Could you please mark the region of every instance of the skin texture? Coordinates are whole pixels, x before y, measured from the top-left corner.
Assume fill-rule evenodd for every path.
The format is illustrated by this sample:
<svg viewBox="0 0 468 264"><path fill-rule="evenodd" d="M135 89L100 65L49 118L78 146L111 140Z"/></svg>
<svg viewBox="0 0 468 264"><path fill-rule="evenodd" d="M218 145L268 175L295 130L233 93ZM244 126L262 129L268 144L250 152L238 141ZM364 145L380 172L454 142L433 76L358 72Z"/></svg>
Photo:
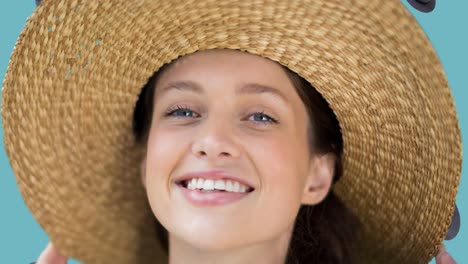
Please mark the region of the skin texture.
<svg viewBox="0 0 468 264"><path fill-rule="evenodd" d="M335 155L311 155L308 148L307 131L308 118L305 107L286 74L276 62L251 54L230 50L210 50L195 53L179 58L160 78L156 85L155 105L145 157L141 164L141 181L145 188L151 209L158 220L169 232L170 263L284 263L294 222L301 204L317 204L323 200L331 187L335 159ZM227 205L210 207L195 207L183 198L173 179L189 171L220 169L243 178L252 184L255 190L241 200ZM257 83L273 87L286 96L287 103L266 93L235 95L235 89L246 83ZM194 81L203 89L202 95L187 91L173 90L163 95L159 94L161 89L173 81ZM66 259L49 243L37 263L60 264L65 263ZM448 264L455 263L442 247L436 259L437 264ZM191 108L164 116L167 110L174 110L176 105ZM268 123L269 117L276 119L278 123ZM265 116L254 113L263 111Z"/></svg>

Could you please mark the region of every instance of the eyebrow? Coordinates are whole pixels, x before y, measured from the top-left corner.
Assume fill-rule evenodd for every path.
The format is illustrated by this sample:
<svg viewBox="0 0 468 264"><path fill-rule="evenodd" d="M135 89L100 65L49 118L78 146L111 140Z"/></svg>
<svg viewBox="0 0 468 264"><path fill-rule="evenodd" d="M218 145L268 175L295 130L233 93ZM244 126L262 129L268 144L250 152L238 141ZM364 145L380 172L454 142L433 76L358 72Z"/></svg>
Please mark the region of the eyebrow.
<svg viewBox="0 0 468 264"><path fill-rule="evenodd" d="M284 94L277 89L266 85L255 83L246 83L241 86L237 87L235 91L235 95L250 94L270 94L288 103L289 101L285 94ZM162 88L156 92L158 97L160 97L165 94L171 90L187 91L199 94L203 94L204 92L203 88L197 83L192 81L176 81L170 83Z"/></svg>

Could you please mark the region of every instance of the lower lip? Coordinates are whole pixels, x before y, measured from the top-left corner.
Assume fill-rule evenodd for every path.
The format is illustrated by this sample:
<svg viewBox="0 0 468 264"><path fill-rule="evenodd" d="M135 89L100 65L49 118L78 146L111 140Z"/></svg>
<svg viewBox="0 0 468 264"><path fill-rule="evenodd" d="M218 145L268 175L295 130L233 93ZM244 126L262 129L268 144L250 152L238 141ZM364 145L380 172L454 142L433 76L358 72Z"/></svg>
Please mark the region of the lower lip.
<svg viewBox="0 0 468 264"><path fill-rule="evenodd" d="M219 191L215 192L203 192L198 189L189 189L179 185L175 185L182 191L183 196L190 202L194 205L199 206L217 206L229 204L239 200L245 197L251 193L249 192L242 193L240 192L223 192Z"/></svg>

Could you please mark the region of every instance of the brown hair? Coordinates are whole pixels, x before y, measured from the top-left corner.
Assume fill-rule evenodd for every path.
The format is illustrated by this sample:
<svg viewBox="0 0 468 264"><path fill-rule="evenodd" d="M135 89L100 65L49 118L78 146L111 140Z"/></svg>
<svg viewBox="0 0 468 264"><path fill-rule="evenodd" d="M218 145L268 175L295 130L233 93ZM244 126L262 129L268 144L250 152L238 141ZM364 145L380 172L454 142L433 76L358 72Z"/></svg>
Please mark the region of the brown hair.
<svg viewBox="0 0 468 264"><path fill-rule="evenodd" d="M325 199L317 205L302 205L298 213L286 258L286 264L307 263L352 264L359 262L357 248L357 233L360 226L360 222L335 194L331 189ZM334 184L342 175L341 159L343 144L338 120L326 101L318 91L307 81L286 67L282 66L307 109L309 119L308 128L309 150L314 153L321 154L332 152L337 156L333 181ZM153 100L156 83L158 78L172 63L166 64L151 77L141 92L134 111L133 130L136 141L145 147L148 139L153 110ZM167 255L168 253L168 237L167 230L155 219L157 235Z"/></svg>

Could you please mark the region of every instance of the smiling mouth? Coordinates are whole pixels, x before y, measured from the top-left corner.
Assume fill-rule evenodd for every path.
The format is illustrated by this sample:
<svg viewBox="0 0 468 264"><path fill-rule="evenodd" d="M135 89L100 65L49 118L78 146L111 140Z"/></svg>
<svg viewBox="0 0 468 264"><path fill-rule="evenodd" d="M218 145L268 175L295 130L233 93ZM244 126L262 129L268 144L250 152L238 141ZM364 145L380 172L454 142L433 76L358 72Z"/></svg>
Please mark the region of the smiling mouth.
<svg viewBox="0 0 468 264"><path fill-rule="evenodd" d="M214 206L222 206L230 204L241 200L252 195L248 195L255 190L251 187L245 186L249 188L242 187L242 190L236 183L236 187L232 187L231 184L225 186L224 190L218 182L218 189L214 189L212 184L208 184L207 189L199 188L194 188L195 185L192 185L191 181L179 181L181 180L175 182L177 191L174 193L180 193L185 200L189 202L193 205L197 207Z"/></svg>
<svg viewBox="0 0 468 264"><path fill-rule="evenodd" d="M206 189L201 188L189 189L188 186L188 182L187 180L184 180L180 181L176 181L175 183L176 185L184 188L190 190L196 190L200 192L207 193L219 192L234 193L249 193L254 191L254 188L250 187L244 192L239 192L229 191L221 189L206 190Z"/></svg>

